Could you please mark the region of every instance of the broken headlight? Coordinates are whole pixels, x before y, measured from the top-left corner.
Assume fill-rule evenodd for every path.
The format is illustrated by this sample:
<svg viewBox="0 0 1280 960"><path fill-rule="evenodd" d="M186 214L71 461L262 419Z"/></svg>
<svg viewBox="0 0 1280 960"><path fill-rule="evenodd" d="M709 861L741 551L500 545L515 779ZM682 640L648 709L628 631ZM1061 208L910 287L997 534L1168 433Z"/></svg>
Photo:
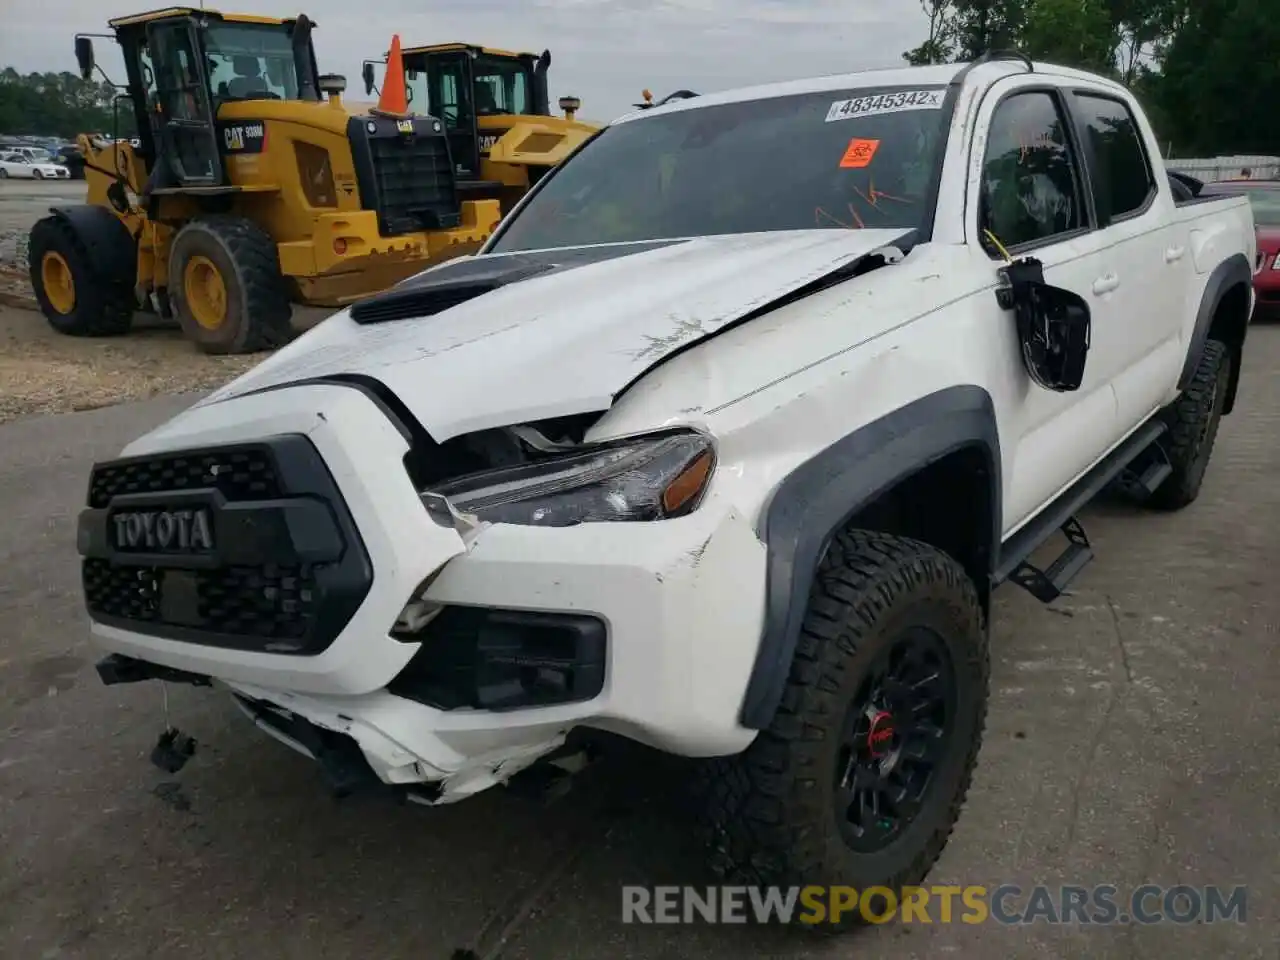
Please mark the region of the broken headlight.
<svg viewBox="0 0 1280 960"><path fill-rule="evenodd" d="M712 475L715 459L713 443L701 433L680 432L638 437L592 445L536 461L469 475L432 488L426 492L442 496L459 512L476 516L480 521L547 526L567 526L585 522L614 521L650 521L682 516L697 508Z"/></svg>

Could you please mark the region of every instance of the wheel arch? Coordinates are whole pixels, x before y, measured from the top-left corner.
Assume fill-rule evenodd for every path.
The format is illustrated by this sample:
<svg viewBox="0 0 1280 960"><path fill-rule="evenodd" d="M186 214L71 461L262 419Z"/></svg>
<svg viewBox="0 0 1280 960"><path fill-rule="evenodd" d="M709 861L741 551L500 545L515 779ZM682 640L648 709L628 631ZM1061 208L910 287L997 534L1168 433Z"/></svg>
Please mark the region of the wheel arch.
<svg viewBox="0 0 1280 960"><path fill-rule="evenodd" d="M123 222L106 208L93 205L83 205L49 207L49 216L67 226L84 246L88 255L89 265L95 276L104 283L124 285L132 290L137 276L137 248L135 239Z"/></svg>
<svg viewBox="0 0 1280 960"><path fill-rule="evenodd" d="M994 404L984 388L965 385L947 388L924 397L854 431L799 466L777 486L759 522L758 534L767 547L764 627L740 713L742 725L758 730L767 728L781 701L816 572L836 532L851 525L911 536L946 550L967 568L986 610L1002 524L1002 464ZM905 511L903 505L923 500L930 509Z"/></svg>
<svg viewBox="0 0 1280 960"><path fill-rule="evenodd" d="M1177 383L1178 391L1185 390L1190 384L1203 354L1205 342L1211 338L1223 341L1231 352L1232 367L1222 414L1229 414L1233 408L1238 388L1243 347L1250 319L1250 296L1253 280L1253 268L1245 255L1237 253L1223 261L1210 273L1198 307L1186 358Z"/></svg>

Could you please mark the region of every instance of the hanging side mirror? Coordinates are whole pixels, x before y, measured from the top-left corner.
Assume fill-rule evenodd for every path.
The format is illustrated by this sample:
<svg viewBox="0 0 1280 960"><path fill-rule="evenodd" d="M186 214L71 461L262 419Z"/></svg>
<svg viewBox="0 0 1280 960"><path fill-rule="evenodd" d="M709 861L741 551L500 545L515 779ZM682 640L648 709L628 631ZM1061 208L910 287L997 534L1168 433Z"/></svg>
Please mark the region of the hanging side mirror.
<svg viewBox="0 0 1280 960"><path fill-rule="evenodd" d="M1091 312L1085 299L1070 291L1044 282L1043 264L1035 258L1025 257L1011 262L1000 271L1005 284L996 293L1001 308L1013 311L1025 367L1034 382L1042 388L1058 392L1069 392L1079 389L1083 381L1091 333Z"/></svg>
<svg viewBox="0 0 1280 960"><path fill-rule="evenodd" d="M365 60L362 67L362 77L367 95L373 94L375 83L375 75L373 63Z"/></svg>
<svg viewBox="0 0 1280 960"><path fill-rule="evenodd" d="M81 76L83 80L90 80L95 66L95 56L92 41L89 37L77 36L74 41L75 53Z"/></svg>

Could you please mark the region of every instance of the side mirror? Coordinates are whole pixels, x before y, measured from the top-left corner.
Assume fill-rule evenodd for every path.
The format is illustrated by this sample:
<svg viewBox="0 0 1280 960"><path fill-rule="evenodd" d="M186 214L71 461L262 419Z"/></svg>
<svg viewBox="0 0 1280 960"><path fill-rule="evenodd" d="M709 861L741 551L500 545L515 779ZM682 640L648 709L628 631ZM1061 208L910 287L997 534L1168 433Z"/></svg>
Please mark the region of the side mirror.
<svg viewBox="0 0 1280 960"><path fill-rule="evenodd" d="M81 36L75 38L74 44L76 57L82 79L90 81L95 65L95 56L91 38Z"/></svg>
<svg viewBox="0 0 1280 960"><path fill-rule="evenodd" d="M1072 392L1082 385L1090 341L1091 311L1082 297L1068 290L1045 283L1042 263L1034 258L1027 257L1009 263L1001 272L1007 284L996 292L998 301L1005 310L1014 310L1018 338L1021 343L1024 365L1034 382L1041 387L1056 392Z"/></svg>
<svg viewBox="0 0 1280 960"><path fill-rule="evenodd" d="M372 95L375 84L375 76L373 63L365 61L362 67L362 77L365 87L366 95Z"/></svg>

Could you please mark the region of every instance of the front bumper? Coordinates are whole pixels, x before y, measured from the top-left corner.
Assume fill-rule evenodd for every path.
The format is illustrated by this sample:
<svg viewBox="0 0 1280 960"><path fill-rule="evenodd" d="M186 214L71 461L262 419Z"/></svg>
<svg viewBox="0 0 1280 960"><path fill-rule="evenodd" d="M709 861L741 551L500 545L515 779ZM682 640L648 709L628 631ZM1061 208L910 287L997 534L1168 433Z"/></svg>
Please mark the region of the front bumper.
<svg viewBox="0 0 1280 960"><path fill-rule="evenodd" d="M301 656L257 652L168 639L94 621L91 635L107 651L219 680L244 698L283 709L354 741L380 780L389 784L436 783L440 802L461 798L502 780L557 747L576 725L618 733L670 752L698 757L740 752L755 735L736 721L752 666L763 618L764 549L745 518L711 492L701 509L689 517L657 523L586 524L562 529L490 525L468 539L430 518L402 465L408 442L375 403L357 390L334 386L299 386L196 408L125 450L127 456L293 433L305 435L322 457L367 550L373 573L368 593L345 627L319 654ZM424 644L394 638L390 631L402 608L429 581L425 599L445 606L592 615L606 626L605 663L599 693L587 700L516 709L438 708L389 691Z"/></svg>

